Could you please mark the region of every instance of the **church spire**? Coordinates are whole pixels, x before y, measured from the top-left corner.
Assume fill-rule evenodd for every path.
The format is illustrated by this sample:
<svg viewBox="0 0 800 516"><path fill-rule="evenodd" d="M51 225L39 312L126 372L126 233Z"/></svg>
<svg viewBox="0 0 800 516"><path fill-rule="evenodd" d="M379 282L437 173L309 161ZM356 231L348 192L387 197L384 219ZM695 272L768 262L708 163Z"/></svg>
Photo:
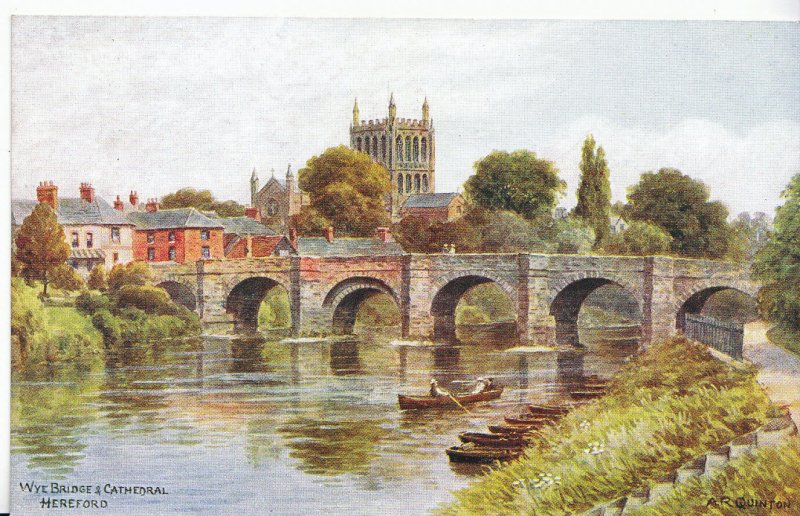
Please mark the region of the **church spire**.
<svg viewBox="0 0 800 516"><path fill-rule="evenodd" d="M425 97L424 102L422 106L422 117L423 123L427 124L429 120L429 106L428 104L427 97Z"/></svg>
<svg viewBox="0 0 800 516"><path fill-rule="evenodd" d="M393 121L396 117L396 107L393 95L393 91L390 96L389 105L389 115L390 121Z"/></svg>
<svg viewBox="0 0 800 516"><path fill-rule="evenodd" d="M292 179L294 176L293 172L292 171L291 164L288 164L286 175L287 180L288 179Z"/></svg>
<svg viewBox="0 0 800 516"><path fill-rule="evenodd" d="M358 127L360 122L359 110L357 101L357 97L354 102L353 113L353 127Z"/></svg>
<svg viewBox="0 0 800 516"><path fill-rule="evenodd" d="M259 188L259 181L255 166L254 166L251 176L250 180L251 192L251 206L256 207L256 202L257 195Z"/></svg>

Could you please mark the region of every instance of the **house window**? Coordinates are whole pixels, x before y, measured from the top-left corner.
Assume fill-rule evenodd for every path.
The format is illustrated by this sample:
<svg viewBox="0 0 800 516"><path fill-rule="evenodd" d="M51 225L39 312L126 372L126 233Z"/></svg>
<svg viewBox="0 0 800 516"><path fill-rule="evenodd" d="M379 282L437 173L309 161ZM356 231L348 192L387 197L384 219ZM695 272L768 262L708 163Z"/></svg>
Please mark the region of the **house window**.
<svg viewBox="0 0 800 516"><path fill-rule="evenodd" d="M90 232L86 234L86 247L88 248L92 248L93 246L93 234Z"/></svg>
<svg viewBox="0 0 800 516"><path fill-rule="evenodd" d="M72 247L74 248L78 248L79 246L79 236L78 232L73 232L71 233Z"/></svg>
<svg viewBox="0 0 800 516"><path fill-rule="evenodd" d="M274 216L278 214L279 209L279 205L276 199L272 198L270 198L267 202L266 209L267 207L267 215L270 216Z"/></svg>
<svg viewBox="0 0 800 516"><path fill-rule="evenodd" d="M148 244L152 244L155 243L155 233L153 232L148 232L147 235L147 242Z"/></svg>
<svg viewBox="0 0 800 516"><path fill-rule="evenodd" d="M176 237L175 235L175 231L170 231L168 234L168 241L171 242L175 242Z"/></svg>
<svg viewBox="0 0 800 516"><path fill-rule="evenodd" d="M284 257L289 256L289 251L286 249L280 249L277 254L279 255L277 256Z"/></svg>
<svg viewBox="0 0 800 516"><path fill-rule="evenodd" d="M207 230L201 230L200 234L201 240L207 241L208 239L209 241L209 231Z"/></svg>
<svg viewBox="0 0 800 516"><path fill-rule="evenodd" d="M169 247L168 256L169 254L169 260L171 261L175 261L176 259L176 251L175 247Z"/></svg>
<svg viewBox="0 0 800 516"><path fill-rule="evenodd" d="M210 247L206 246L203 246L201 251L203 260L204 259L209 259L211 258Z"/></svg>
<svg viewBox="0 0 800 516"><path fill-rule="evenodd" d="M118 227L112 227L111 230L111 238L112 242L114 242L119 243L121 239L120 234L120 228Z"/></svg>
<svg viewBox="0 0 800 516"><path fill-rule="evenodd" d="M114 252L112 256L113 256L113 263L117 263L119 260L119 253L115 252Z"/></svg>
<svg viewBox="0 0 800 516"><path fill-rule="evenodd" d="M148 261L154 261L155 259L155 249L151 247L152 248L148 248Z"/></svg>

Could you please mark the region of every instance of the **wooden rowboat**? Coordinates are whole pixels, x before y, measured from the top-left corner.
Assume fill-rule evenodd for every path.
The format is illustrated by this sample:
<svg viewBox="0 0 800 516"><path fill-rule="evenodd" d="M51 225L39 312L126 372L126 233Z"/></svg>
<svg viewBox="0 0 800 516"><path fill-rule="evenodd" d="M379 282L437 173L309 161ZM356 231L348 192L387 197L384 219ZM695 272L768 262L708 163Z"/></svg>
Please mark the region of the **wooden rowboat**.
<svg viewBox="0 0 800 516"><path fill-rule="evenodd" d="M543 424L537 424L533 425L529 424L521 425L504 423L506 424L488 425L488 428L490 432L498 434L530 434L543 426Z"/></svg>
<svg viewBox="0 0 800 516"><path fill-rule="evenodd" d="M411 396L398 395L399 404L401 409L423 409L439 407L458 407L458 404L449 396L432 397L428 396L415 397ZM499 387L495 389L476 394L457 394L453 396L461 405L493 400L499 398L503 391L503 387Z"/></svg>
<svg viewBox="0 0 800 516"><path fill-rule="evenodd" d="M518 425L537 425L541 426L552 423L563 416L557 415L542 416L525 413L523 414L513 415L504 417L504 421L509 424Z"/></svg>
<svg viewBox="0 0 800 516"><path fill-rule="evenodd" d="M526 446L530 443L530 438L521 437L517 437L516 434L507 434L509 435L475 432L464 432L458 435L462 443L473 443L479 446L501 448L517 448Z"/></svg>
<svg viewBox="0 0 800 516"><path fill-rule="evenodd" d="M532 404L528 406L529 412L534 415L543 416L555 415L556 416L565 416L571 410L572 406L568 405L536 405Z"/></svg>
<svg viewBox="0 0 800 516"><path fill-rule="evenodd" d="M576 399L593 399L601 397L605 394L605 390L585 390L581 391L571 391L570 396Z"/></svg>
<svg viewBox="0 0 800 516"><path fill-rule="evenodd" d="M446 452L451 461L458 462L483 463L493 463L496 461L504 461L516 459L523 453L523 449L508 449L484 447L470 447L468 444L463 446L455 446L447 449Z"/></svg>

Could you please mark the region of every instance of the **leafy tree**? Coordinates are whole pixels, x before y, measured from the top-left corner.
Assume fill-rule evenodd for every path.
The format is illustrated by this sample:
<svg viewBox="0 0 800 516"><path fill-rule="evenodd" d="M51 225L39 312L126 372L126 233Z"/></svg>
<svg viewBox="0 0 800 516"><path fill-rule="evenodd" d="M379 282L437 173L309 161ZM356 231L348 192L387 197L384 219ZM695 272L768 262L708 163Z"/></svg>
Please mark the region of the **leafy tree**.
<svg viewBox="0 0 800 516"><path fill-rule="evenodd" d="M772 222L769 216L762 212L757 212L752 215L747 212L742 212L733 221L730 225L733 236L727 255L730 259L745 260L752 260L758 251L766 244L769 233L772 228Z"/></svg>
<svg viewBox="0 0 800 516"><path fill-rule="evenodd" d="M603 251L610 254L641 256L667 254L671 247L672 237L657 225L651 223L639 221L634 221L621 233L611 235L606 241L603 247Z"/></svg>
<svg viewBox="0 0 800 516"><path fill-rule="evenodd" d="M552 228L555 234L551 240L555 245L555 252L563 254L588 254L591 250L596 240L593 228L583 220L573 217L554 221Z"/></svg>
<svg viewBox="0 0 800 516"><path fill-rule="evenodd" d="M300 235L309 236L318 236L322 235L324 229L333 225L330 220L321 214L314 208L310 206L304 206L299 214L292 216L292 224L297 230Z"/></svg>
<svg viewBox="0 0 800 516"><path fill-rule="evenodd" d="M596 245L606 239L610 233L610 204L611 193L608 167L602 145L595 150L595 141L592 135L589 135L584 142L580 166L581 180L577 193L578 201L574 214L588 222L595 231Z"/></svg>
<svg viewBox="0 0 800 516"><path fill-rule="evenodd" d="M800 330L800 174L796 174L791 180L787 188L782 195L786 202L776 210L774 229L765 246L756 254L753 270L754 276L764 284L758 296L761 311L768 319L781 322L796 330Z"/></svg>
<svg viewBox="0 0 800 516"><path fill-rule="evenodd" d="M150 282L151 276L150 271L146 264L142 262L131 262L125 265L120 264L114 265L108 275L107 281L109 291L116 292L126 285L143 286Z"/></svg>
<svg viewBox="0 0 800 516"><path fill-rule="evenodd" d="M29 279L41 280L43 284L43 295L47 296L47 287L54 269L65 263L70 253L70 249L66 241L63 228L58 222L55 213L48 203L40 203L35 207L30 215L24 219L23 223L15 237L17 252L15 258L21 262L23 276Z"/></svg>
<svg viewBox="0 0 800 516"><path fill-rule="evenodd" d="M649 172L642 174L639 183L630 188L628 195L628 204L625 210L628 220L636 220L650 222L657 225L669 233L673 239L671 245L672 251L683 256L698 257L720 258L726 255L732 239L732 233L727 222L728 210L721 202L709 202L709 191L706 185L674 169L662 168L657 173Z"/></svg>
<svg viewBox="0 0 800 516"><path fill-rule="evenodd" d="M389 173L385 168L371 159L368 155L340 145L327 150L319 156L314 156L307 161L306 167L299 171L299 186L309 193L311 203L309 212L300 218L319 222L326 218L331 223L337 234L348 236L372 236L376 227L388 225L390 221L386 210L385 199L389 192Z"/></svg>
<svg viewBox="0 0 800 516"><path fill-rule="evenodd" d="M506 210L515 212L529 219L551 212L555 207L558 196L566 189L566 183L558 177L558 171L553 162L537 158L536 153L526 150L518 150L513 152L495 151L475 163L475 174L470 177L465 184L465 190L471 201L478 206L491 210Z"/></svg>
<svg viewBox="0 0 800 516"><path fill-rule="evenodd" d="M90 289L99 290L103 291L107 289L108 287L104 265L98 263L91 271L87 280L87 284Z"/></svg>
<svg viewBox="0 0 800 516"><path fill-rule="evenodd" d="M66 264L62 264L53 270L51 276L52 276L51 281L53 286L61 290L70 291L76 291L81 289L84 287L85 283L82 277L70 266Z"/></svg>
<svg viewBox="0 0 800 516"><path fill-rule="evenodd" d="M227 217L244 215L244 206L234 201L218 201L209 190L196 190L193 188L182 188L174 193L166 195L161 199L160 206L165 209L193 207L199 210L206 211L214 211L220 216Z"/></svg>

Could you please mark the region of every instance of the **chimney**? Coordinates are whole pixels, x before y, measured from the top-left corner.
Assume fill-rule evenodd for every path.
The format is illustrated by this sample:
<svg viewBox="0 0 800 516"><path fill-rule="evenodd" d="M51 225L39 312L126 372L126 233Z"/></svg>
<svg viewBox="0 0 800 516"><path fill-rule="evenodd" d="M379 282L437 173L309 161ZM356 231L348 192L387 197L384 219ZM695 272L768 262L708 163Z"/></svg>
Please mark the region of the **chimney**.
<svg viewBox="0 0 800 516"><path fill-rule="evenodd" d="M147 200L146 209L147 212L157 212L159 209L159 204L157 199L156 198L152 198Z"/></svg>
<svg viewBox="0 0 800 516"><path fill-rule="evenodd" d="M261 220L261 216L260 211L258 208L254 207L249 207L245 209L245 216L252 219L260 222Z"/></svg>
<svg viewBox="0 0 800 516"><path fill-rule="evenodd" d="M138 195L136 191L131 191L129 196L129 200L130 204L134 207L136 207L138 203Z"/></svg>
<svg viewBox="0 0 800 516"><path fill-rule="evenodd" d="M90 183L81 183L80 190L80 198L88 203L93 203L95 198L95 191Z"/></svg>
<svg viewBox="0 0 800 516"><path fill-rule="evenodd" d="M289 231L289 239L290 243L295 250L297 249L298 239L297 234L297 230L295 227L291 227Z"/></svg>
<svg viewBox="0 0 800 516"><path fill-rule="evenodd" d="M124 205L122 201L121 200L119 195L117 195L116 199L113 206L115 210L122 211L124 211Z"/></svg>
<svg viewBox="0 0 800 516"><path fill-rule="evenodd" d="M377 227L376 230L376 235L379 240L385 243L392 242L392 235L389 227Z"/></svg>
<svg viewBox="0 0 800 516"><path fill-rule="evenodd" d="M39 203L48 203L55 211L58 207L58 194L57 196L58 189L56 185L54 185L52 181L43 181L45 182L40 182L37 188L37 199Z"/></svg>
<svg viewBox="0 0 800 516"><path fill-rule="evenodd" d="M331 226L329 226L325 228L324 233L325 238L329 243L334 241L334 228Z"/></svg>

